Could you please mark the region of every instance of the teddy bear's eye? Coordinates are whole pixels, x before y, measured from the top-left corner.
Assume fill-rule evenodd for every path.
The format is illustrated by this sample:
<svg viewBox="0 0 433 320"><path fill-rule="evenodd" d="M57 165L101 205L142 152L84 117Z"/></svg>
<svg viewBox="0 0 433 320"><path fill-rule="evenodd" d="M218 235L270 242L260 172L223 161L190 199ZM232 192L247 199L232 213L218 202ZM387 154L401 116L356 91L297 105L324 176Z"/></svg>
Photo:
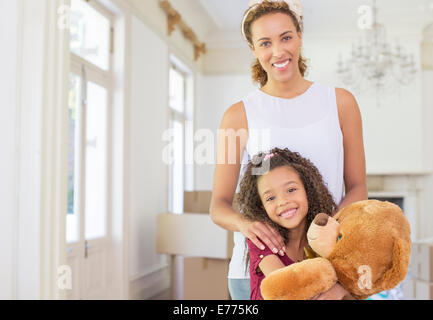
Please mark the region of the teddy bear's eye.
<svg viewBox="0 0 433 320"><path fill-rule="evenodd" d="M338 241L342 238L342 234L341 234L337 237L337 241Z"/></svg>

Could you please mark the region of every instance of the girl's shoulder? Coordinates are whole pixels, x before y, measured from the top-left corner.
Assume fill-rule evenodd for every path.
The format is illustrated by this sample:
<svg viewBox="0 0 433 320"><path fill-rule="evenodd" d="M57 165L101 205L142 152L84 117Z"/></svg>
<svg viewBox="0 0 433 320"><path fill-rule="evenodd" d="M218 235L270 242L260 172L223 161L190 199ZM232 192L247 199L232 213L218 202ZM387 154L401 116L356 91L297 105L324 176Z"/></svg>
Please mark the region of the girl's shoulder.
<svg viewBox="0 0 433 320"><path fill-rule="evenodd" d="M246 241L248 246L250 257L252 260L259 258L260 259L264 258L266 256L271 254L274 255L274 254L265 244L265 248L266 249L262 250L255 245L250 239L247 239Z"/></svg>

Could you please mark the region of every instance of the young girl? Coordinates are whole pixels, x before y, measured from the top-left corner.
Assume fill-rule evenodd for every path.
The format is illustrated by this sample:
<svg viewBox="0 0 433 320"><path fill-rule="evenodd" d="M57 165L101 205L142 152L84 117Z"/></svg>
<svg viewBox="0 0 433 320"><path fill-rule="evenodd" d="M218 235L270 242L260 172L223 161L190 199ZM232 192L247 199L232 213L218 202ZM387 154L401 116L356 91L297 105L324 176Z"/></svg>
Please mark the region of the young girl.
<svg viewBox="0 0 433 320"><path fill-rule="evenodd" d="M272 252L269 248L257 248L251 240L247 240L249 251L251 300L262 300L260 285L265 276L275 270L303 260L305 256L304 248L308 248L306 233L311 223L316 215L323 212L331 215L338 209L332 196L325 185L318 170L309 160L302 157L296 152L292 152L287 149L274 148L268 154L258 153L248 165L240 185L240 191L237 195L236 202L244 216L251 221L259 221L269 225L280 234L285 241L284 256L279 255L276 251ZM334 299L341 299L349 294L344 288L338 284L328 292L315 298L325 299L330 297Z"/></svg>

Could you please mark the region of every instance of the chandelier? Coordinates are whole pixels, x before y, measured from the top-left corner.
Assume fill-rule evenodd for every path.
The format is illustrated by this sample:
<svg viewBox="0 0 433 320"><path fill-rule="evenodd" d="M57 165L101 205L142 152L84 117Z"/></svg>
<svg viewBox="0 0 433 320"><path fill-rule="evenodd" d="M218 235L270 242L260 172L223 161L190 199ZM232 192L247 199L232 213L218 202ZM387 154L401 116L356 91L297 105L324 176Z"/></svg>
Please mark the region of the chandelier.
<svg viewBox="0 0 433 320"><path fill-rule="evenodd" d="M397 43L393 49L386 39L386 31L383 25L377 21L378 10L376 6L376 1L373 1L373 7L367 7L370 11L371 22L365 27L365 38L356 44L352 44L352 51L349 59L344 62L340 53L338 64L337 71L344 84L350 87L356 91L361 90L364 92L373 88L379 93L391 87L395 87L395 84L407 85L413 81L417 72L415 66L413 54L407 55L404 49Z"/></svg>

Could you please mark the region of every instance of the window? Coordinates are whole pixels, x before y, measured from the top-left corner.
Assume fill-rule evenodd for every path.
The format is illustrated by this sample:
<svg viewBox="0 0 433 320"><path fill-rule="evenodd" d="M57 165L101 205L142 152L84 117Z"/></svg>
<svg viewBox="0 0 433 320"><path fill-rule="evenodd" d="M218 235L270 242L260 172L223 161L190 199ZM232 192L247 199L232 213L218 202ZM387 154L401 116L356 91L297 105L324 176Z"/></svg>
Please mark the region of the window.
<svg viewBox="0 0 433 320"><path fill-rule="evenodd" d="M94 3L88 3L83 0L71 0L70 52L71 58L71 70L69 86L69 137L68 160L68 199L66 237L68 243L105 237L107 233L108 199L109 162L110 128L111 78L111 52L112 17Z"/></svg>
<svg viewBox="0 0 433 320"><path fill-rule="evenodd" d="M104 70L109 70L109 65L110 37L111 35L110 20L97 10L82 0L71 0L71 7L70 50L73 53Z"/></svg>
<svg viewBox="0 0 433 320"><path fill-rule="evenodd" d="M66 234L67 242L77 242L79 237L78 204L77 193L74 191L78 189L76 172L79 172L78 163L78 155L77 148L79 143L78 129L80 114L77 113L81 111L80 105L82 101L82 85L80 76L71 73L69 83L69 130L68 153L68 188L67 227Z"/></svg>
<svg viewBox="0 0 433 320"><path fill-rule="evenodd" d="M175 57L171 55L171 65L169 73L169 101L170 123L172 155L169 172L169 211L178 214L183 213L183 204L184 190L193 190L193 160L192 162L193 149L193 78L190 71Z"/></svg>

